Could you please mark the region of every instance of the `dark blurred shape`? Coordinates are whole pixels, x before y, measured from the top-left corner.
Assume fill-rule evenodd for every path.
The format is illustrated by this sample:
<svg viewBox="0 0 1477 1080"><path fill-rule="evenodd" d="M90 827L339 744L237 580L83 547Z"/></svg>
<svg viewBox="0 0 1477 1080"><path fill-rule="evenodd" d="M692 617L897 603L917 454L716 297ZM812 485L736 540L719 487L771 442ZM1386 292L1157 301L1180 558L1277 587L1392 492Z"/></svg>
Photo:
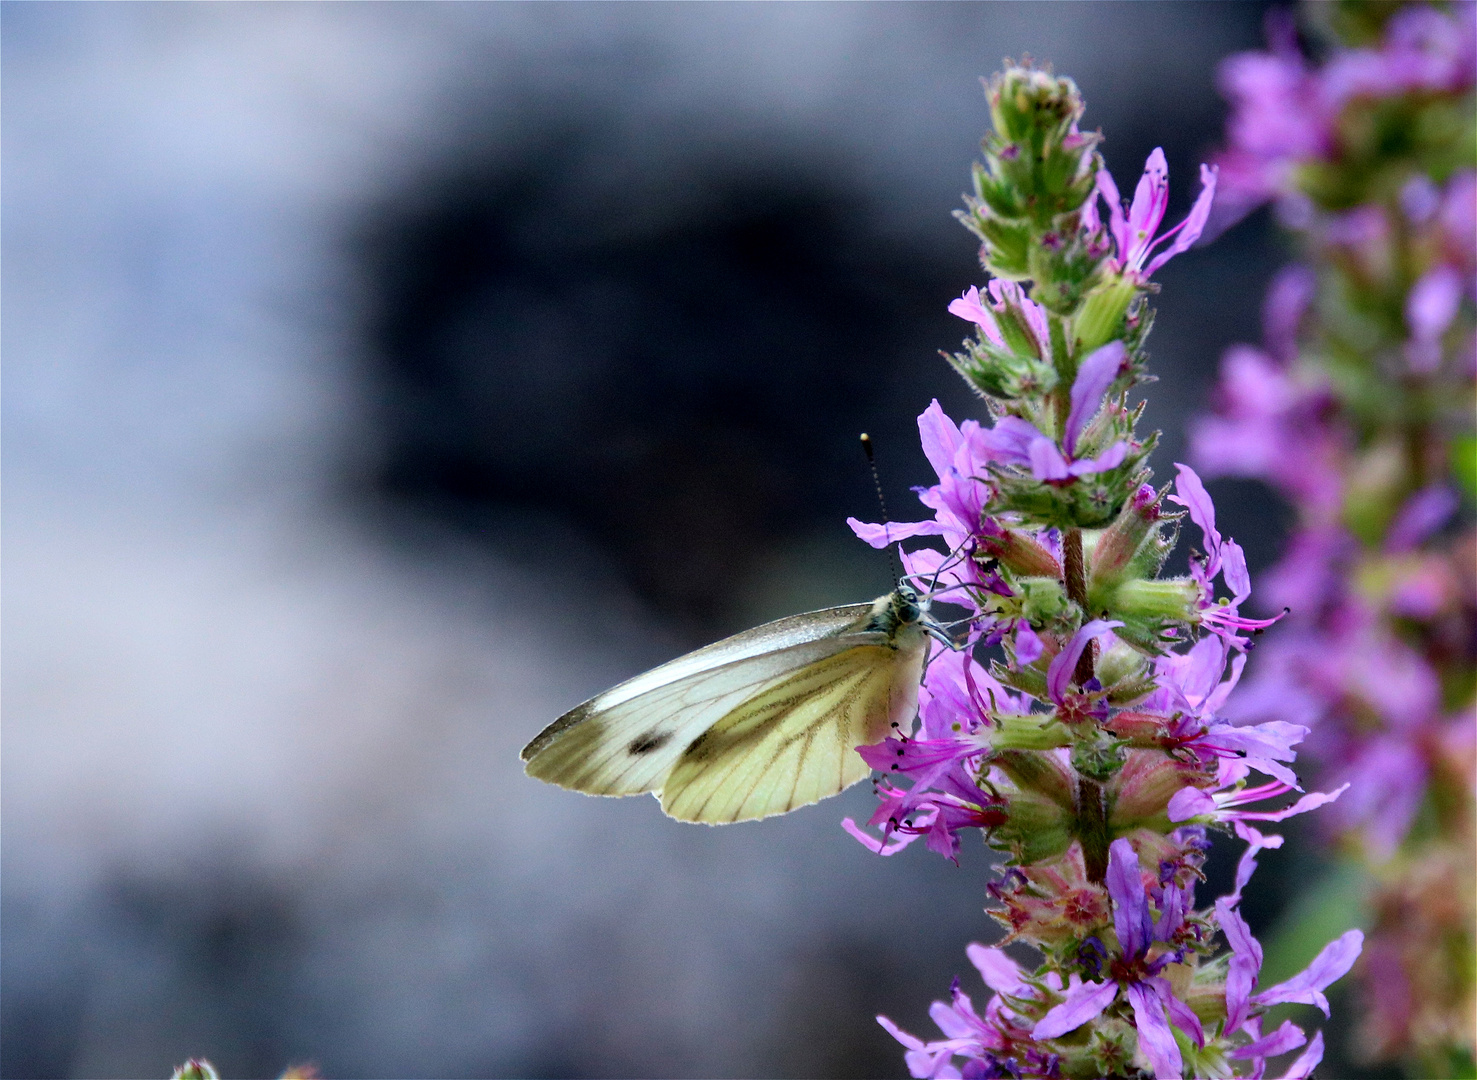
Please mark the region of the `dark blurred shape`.
<svg viewBox="0 0 1477 1080"><path fill-rule="evenodd" d="M971 244L962 234L952 259L942 261L893 234L859 191L847 187L848 162L811 150L802 156L768 141L738 152L677 131L655 141L667 154L613 171L604 123L558 124L454 169L377 219L365 248L376 292L371 328L382 442L376 478L386 494L461 527L497 535L499 517L511 510L554 514L587 532L656 608L706 632L723 623L726 603L777 544L828 527L843 539L845 515L876 516L856 433L876 431L889 478L918 456L911 417L954 381L935 353L957 333L939 300L972 274Z"/></svg>

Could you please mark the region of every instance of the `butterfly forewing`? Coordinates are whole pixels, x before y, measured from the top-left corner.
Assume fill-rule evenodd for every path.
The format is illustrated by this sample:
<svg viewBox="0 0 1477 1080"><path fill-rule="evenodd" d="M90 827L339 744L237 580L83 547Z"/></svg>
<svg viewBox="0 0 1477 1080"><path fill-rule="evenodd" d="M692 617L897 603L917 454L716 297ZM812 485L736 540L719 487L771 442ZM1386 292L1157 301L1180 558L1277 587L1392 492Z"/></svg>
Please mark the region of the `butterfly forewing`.
<svg viewBox="0 0 1477 1080"><path fill-rule="evenodd" d="M868 615L869 604L832 608L778 620L690 653L608 690L559 718L531 741L521 754L532 777L591 794L626 795L659 789L668 771L694 739L748 698L796 670L853 646L855 638L876 639L878 634L838 636Z"/></svg>
<svg viewBox="0 0 1477 1080"><path fill-rule="evenodd" d="M881 741L892 723L912 716L924 651L921 636L894 644L857 644L797 671L742 703L701 735L682 753L663 786L662 802L665 813L682 820L723 823L781 814L838 793L868 775L869 769L854 747Z"/></svg>

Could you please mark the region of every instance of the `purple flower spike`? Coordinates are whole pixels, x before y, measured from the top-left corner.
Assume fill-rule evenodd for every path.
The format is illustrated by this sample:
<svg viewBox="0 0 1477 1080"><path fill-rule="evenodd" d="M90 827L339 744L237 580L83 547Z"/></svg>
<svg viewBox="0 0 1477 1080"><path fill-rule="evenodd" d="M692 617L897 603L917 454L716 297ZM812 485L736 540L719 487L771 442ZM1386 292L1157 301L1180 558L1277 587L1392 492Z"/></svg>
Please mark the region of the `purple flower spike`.
<svg viewBox="0 0 1477 1080"><path fill-rule="evenodd" d="M1095 350L1081 362L1070 395L1071 406L1063 434L1063 445L1068 455L1075 455L1077 441L1083 428L1097 412L1104 394L1115 379L1128 357L1124 342L1115 340Z"/></svg>

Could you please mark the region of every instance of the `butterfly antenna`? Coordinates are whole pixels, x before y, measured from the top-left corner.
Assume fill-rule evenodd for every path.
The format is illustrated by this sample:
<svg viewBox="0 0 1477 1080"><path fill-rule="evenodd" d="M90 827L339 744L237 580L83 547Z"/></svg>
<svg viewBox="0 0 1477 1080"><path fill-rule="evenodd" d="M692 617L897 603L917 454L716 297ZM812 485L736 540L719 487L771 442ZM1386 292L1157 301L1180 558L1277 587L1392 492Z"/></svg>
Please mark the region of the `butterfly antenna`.
<svg viewBox="0 0 1477 1080"><path fill-rule="evenodd" d="M885 530L890 526L890 520L878 471L875 462L873 441L868 433L860 434L860 441L866 456L882 516L882 520ZM900 562L900 541L895 545L889 545L894 581L900 581L902 577L902 570Z"/></svg>

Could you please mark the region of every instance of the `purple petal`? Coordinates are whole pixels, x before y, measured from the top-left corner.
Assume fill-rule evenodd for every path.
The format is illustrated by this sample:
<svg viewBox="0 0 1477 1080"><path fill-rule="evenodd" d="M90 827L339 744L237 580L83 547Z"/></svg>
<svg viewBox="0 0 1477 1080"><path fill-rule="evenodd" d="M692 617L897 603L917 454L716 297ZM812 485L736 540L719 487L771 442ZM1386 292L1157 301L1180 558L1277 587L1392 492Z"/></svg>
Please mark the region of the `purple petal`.
<svg viewBox="0 0 1477 1080"><path fill-rule="evenodd" d="M1241 1059L1263 1058L1279 1056L1303 1045L1308 1040L1302 1029L1286 1019L1278 1030L1232 1052L1231 1057Z"/></svg>
<svg viewBox="0 0 1477 1080"><path fill-rule="evenodd" d="M847 523L858 537L871 546L878 549L884 548L903 539L924 535L941 535L944 530L942 525L935 521L908 523L888 523L880 524L863 522L849 516Z"/></svg>
<svg viewBox="0 0 1477 1080"><path fill-rule="evenodd" d="M1176 480L1176 494L1170 497L1171 501L1186 507L1193 522L1201 528L1211 562L1206 571L1208 576L1214 576L1219 567L1222 539L1216 528L1214 505L1197 474L1187 465L1176 463L1178 472Z"/></svg>
<svg viewBox="0 0 1477 1080"><path fill-rule="evenodd" d="M1413 336L1418 340L1431 341L1441 336L1454 318L1460 303L1461 291L1461 277L1453 267L1439 264L1415 283L1407 297L1405 320Z"/></svg>
<svg viewBox="0 0 1477 1080"><path fill-rule="evenodd" d="M982 430L979 436L979 443L992 459L1006 464L1031 465L1031 448L1035 442L1049 442L1042 433L1026 420L1012 416L1005 416L997 420L993 428Z"/></svg>
<svg viewBox="0 0 1477 1080"><path fill-rule="evenodd" d="M870 834L858 826L852 818L846 817L841 823L844 830L874 853L883 856L890 856L904 849L917 838L917 834L899 834L890 842L886 843L881 839Z"/></svg>
<svg viewBox="0 0 1477 1080"><path fill-rule="evenodd" d="M960 318L973 322L983 328L994 329L993 315L984 308L978 287L972 286L960 297L950 302L948 311Z"/></svg>
<svg viewBox="0 0 1477 1080"><path fill-rule="evenodd" d="M1232 592L1231 607L1237 607L1249 597L1251 590L1251 583L1243 549L1233 540L1225 539L1221 548L1223 560L1222 570L1224 583Z"/></svg>
<svg viewBox="0 0 1477 1080"><path fill-rule="evenodd" d="M1110 859L1106 875L1106 885L1114 906L1114 925L1125 957L1134 957L1143 954L1152 940L1152 925L1142 878L1139 858L1126 838L1121 838L1110 844Z"/></svg>
<svg viewBox="0 0 1477 1080"><path fill-rule="evenodd" d="M1071 476L1080 476L1103 472L1117 467L1127 455L1130 445L1125 441L1118 441L1096 458L1084 459L1072 463L1068 470Z"/></svg>
<svg viewBox="0 0 1477 1080"><path fill-rule="evenodd" d="M1279 821L1308 812L1326 804L1334 802L1351 786L1347 782L1339 788L1327 793L1315 792L1305 795L1290 806L1278 811L1249 811L1241 812L1241 816L1252 820Z"/></svg>
<svg viewBox="0 0 1477 1080"><path fill-rule="evenodd" d="M1314 1071L1321 1062L1324 1050L1323 1034L1319 1031L1315 1033L1307 1048L1291 1065L1281 1080L1311 1080Z"/></svg>
<svg viewBox="0 0 1477 1080"><path fill-rule="evenodd" d="M1071 406L1064 430L1063 445L1068 455L1075 454L1077 440L1082 429L1097 412L1104 394L1116 377L1127 358L1126 347L1122 341L1112 341L1092 352L1081 362L1070 393Z"/></svg>
<svg viewBox="0 0 1477 1080"><path fill-rule="evenodd" d="M1074 1030L1100 1015L1116 998L1119 986L1113 981L1102 983L1087 982L1067 990L1064 1001L1049 1011L1033 1028L1032 1034L1035 1039L1052 1039Z"/></svg>
<svg viewBox="0 0 1477 1080"><path fill-rule="evenodd" d="M929 1008L930 1017L945 1036L950 1039L967 1038L975 1033L966 1017L956 1010L958 1003L956 998L955 1006L939 1001L934 1001ZM969 1015L973 1015L972 1004L965 994L957 992L957 979L956 988L957 998L963 999L963 1006Z"/></svg>
<svg viewBox="0 0 1477 1080"><path fill-rule="evenodd" d="M1015 636L1015 656L1017 665L1031 665L1043 654L1044 646L1040 638L1026 621L1022 620L1017 625Z"/></svg>
<svg viewBox="0 0 1477 1080"><path fill-rule="evenodd" d="M1263 960L1263 953L1260 945L1252 935L1249 927L1236 910L1231 898L1221 897L1215 903L1218 923L1233 951L1229 965L1225 990L1227 1013L1226 1031L1235 1031L1245 1020L1251 992L1255 985Z"/></svg>
<svg viewBox="0 0 1477 1080"><path fill-rule="evenodd" d="M1033 476L1040 481L1065 480L1071 475L1065 460L1055 444L1043 436L1032 442L1029 447L1029 460Z"/></svg>
<svg viewBox="0 0 1477 1080"><path fill-rule="evenodd" d="M1239 682L1248 658L1245 653L1239 653L1232 659L1230 675L1206 696L1202 707L1206 712L1214 713L1220 709ZM1214 639L1224 647L1224 643L1218 638Z"/></svg>
<svg viewBox="0 0 1477 1080"><path fill-rule="evenodd" d="M1060 703L1064 697L1081 654L1090 641L1113 629L1124 625L1122 621L1104 620L1093 620L1076 631L1066 647L1054 658L1048 668L1047 681L1048 693L1054 702Z"/></svg>
<svg viewBox="0 0 1477 1080"><path fill-rule="evenodd" d="M1434 532L1442 527L1456 510L1460 500L1454 489L1445 484L1437 483L1423 489L1410 497L1400 510L1386 537L1385 547L1388 552L1397 553L1413 549Z"/></svg>
<svg viewBox="0 0 1477 1080"><path fill-rule="evenodd" d="M997 993L1012 996L1020 996L1027 986L1022 977L1019 965L1001 949L987 947L972 942L966 949L967 956L980 973L986 985Z"/></svg>
<svg viewBox="0 0 1477 1080"><path fill-rule="evenodd" d="M879 1014L876 1018L877 1022L882 1026L900 1043L909 1049L916 1050L922 1049L925 1045L921 1039L901 1029L887 1017Z"/></svg>
<svg viewBox="0 0 1477 1080"><path fill-rule="evenodd" d="M1200 164L1201 191L1189 214L1176 229L1172 243L1152 260L1145 269L1146 275L1151 275L1176 255L1189 249L1201 236L1209 216L1217 184L1218 168Z"/></svg>
<svg viewBox="0 0 1477 1080"><path fill-rule="evenodd" d="M1172 796L1167 805L1167 816L1171 822L1181 822L1197 816L1211 814L1215 811L1216 805L1213 797L1200 789L1189 787L1182 789Z"/></svg>
<svg viewBox="0 0 1477 1080"><path fill-rule="evenodd" d="M1104 166L1100 168L1096 176L1096 189L1103 197L1109 211L1109 229L1120 256L1128 249L1129 241L1121 196L1108 169Z"/></svg>
<svg viewBox="0 0 1477 1080"><path fill-rule="evenodd" d="M1257 995L1252 999L1256 1004L1267 1005L1296 1002L1317 1005L1327 1018L1330 1012L1328 1001L1322 991L1347 973L1362 952L1363 932L1353 928L1325 947L1305 970L1292 978Z"/></svg>
<svg viewBox="0 0 1477 1080"><path fill-rule="evenodd" d="M1134 1012L1140 1048L1148 1059L1157 1080L1178 1080L1182 1072L1182 1057L1169 1025L1165 1019L1163 1006L1157 995L1142 983L1132 983L1127 988L1128 997Z"/></svg>
<svg viewBox="0 0 1477 1080"><path fill-rule="evenodd" d="M964 441L959 428L944 412L935 398L926 410L917 418L921 442L925 455L941 480L948 476L954 464L957 451Z"/></svg>
<svg viewBox="0 0 1477 1080"><path fill-rule="evenodd" d="M1190 1006L1176 997L1168 980L1160 977L1149 980L1149 985L1154 989L1169 1016L1170 1022L1192 1037L1198 1047L1204 1048L1205 1042L1204 1030L1198 1017Z"/></svg>
<svg viewBox="0 0 1477 1080"><path fill-rule="evenodd" d="M1233 826L1238 836L1248 842L1248 847L1239 860L1234 883L1234 891L1228 899L1230 903L1239 903L1244 888L1254 873L1258 865L1257 856L1261 850L1281 848L1285 838L1279 835L1265 835L1253 827L1241 821L1235 821Z"/></svg>
<svg viewBox="0 0 1477 1080"><path fill-rule="evenodd" d="M1298 329L1316 290L1316 277L1310 268L1301 264L1293 264L1278 272L1268 289L1262 312L1263 332L1268 351L1285 363L1296 355Z"/></svg>
<svg viewBox="0 0 1477 1080"><path fill-rule="evenodd" d="M1162 221L1168 204L1167 162L1161 148L1155 147L1147 160L1136 189L1128 220L1130 250L1118 252L1127 265L1138 267L1148 250L1155 232Z"/></svg>

